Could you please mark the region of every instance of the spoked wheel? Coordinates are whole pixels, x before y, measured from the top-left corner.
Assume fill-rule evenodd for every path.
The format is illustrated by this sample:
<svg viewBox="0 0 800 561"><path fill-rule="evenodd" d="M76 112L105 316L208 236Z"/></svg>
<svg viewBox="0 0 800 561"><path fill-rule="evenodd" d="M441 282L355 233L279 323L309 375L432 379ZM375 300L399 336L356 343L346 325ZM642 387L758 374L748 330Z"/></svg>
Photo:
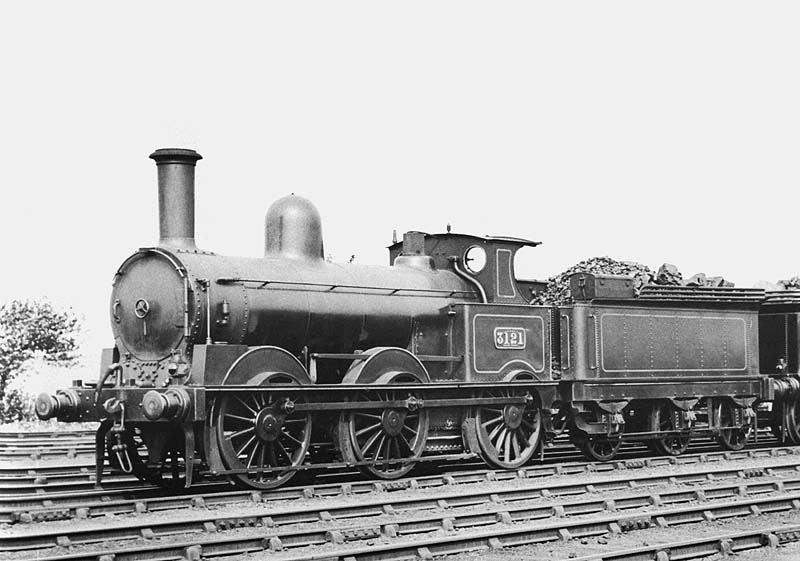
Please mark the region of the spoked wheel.
<svg viewBox="0 0 800 561"><path fill-rule="evenodd" d="M385 479L392 479L402 477L414 467L415 462L408 460L419 456L424 449L427 438L428 426L428 411L386 407L382 409L355 410L341 413L339 425L340 448L347 451L344 455L346 460L357 462L370 462L358 467L365 474ZM402 401L408 397L401 392L390 390L376 390L361 393L357 399L364 401L380 401L385 402ZM415 377L407 373L398 375L388 382L400 384L420 383Z"/></svg>
<svg viewBox="0 0 800 561"><path fill-rule="evenodd" d="M609 461L615 458L621 446L622 442L621 437L610 437L598 435L588 436L590 435L582 435L575 440L575 443L587 459L602 462Z"/></svg>
<svg viewBox="0 0 800 561"><path fill-rule="evenodd" d="M366 475L383 479L393 479L401 477L411 471L416 464L415 459L423 453L427 440L429 421L428 410L415 408L416 399L408 392L384 388L360 392L353 401L404 402L404 406L355 409L341 412L337 428L337 444L344 461L351 463L360 463L359 470ZM366 352L369 358L354 365L345 377L343 383L388 385L397 384L422 384L428 380L428 375L421 363L407 350L392 348L376 348Z"/></svg>
<svg viewBox="0 0 800 561"><path fill-rule="evenodd" d="M234 481L243 486L259 489L274 488L288 481L296 472L295 468L304 462L311 441L312 418L310 412L294 412L296 404L304 402L302 395L291 390L293 386L310 383L301 364L287 352L276 348L266 347L249 351L230 370L223 383L227 385L245 384L254 386L252 391L240 393L225 393L215 402L213 414L217 440L223 461L228 469L242 472L230 474ZM282 370L249 374L258 363L264 368L274 368ZM281 391L267 393L258 391L262 387L280 387Z"/></svg>
<svg viewBox="0 0 800 561"><path fill-rule="evenodd" d="M616 457L622 443L621 431L624 425L611 425L610 413L606 412L595 406L586 418L591 424L600 425L604 427L612 427L616 429L612 434L602 433L588 433L573 426L570 435L572 442L583 454L588 460L602 462L609 461Z"/></svg>
<svg viewBox="0 0 800 561"><path fill-rule="evenodd" d="M669 401L662 400L653 404L650 414L650 430L654 432L662 432L677 431L681 429L681 416L683 412L672 405ZM682 434L670 434L662 437L658 437L654 440L649 441L651 447L656 453L674 456L684 453L688 447L690 441L690 437Z"/></svg>
<svg viewBox="0 0 800 561"><path fill-rule="evenodd" d="M749 432L748 427L742 427L736 418L742 416L737 414L737 409L731 401L727 400L723 400L717 405L718 417L720 424L720 434L717 440L723 448L728 450L737 451L743 449L746 444Z"/></svg>
<svg viewBox="0 0 800 561"><path fill-rule="evenodd" d="M473 410L475 432L480 455L487 464L495 468L514 469L525 465L533 456L538 446L542 431L541 408L538 399L534 397L520 403L513 403L476 406ZM486 390L481 397L502 398L527 397L524 390L510 387Z"/></svg>

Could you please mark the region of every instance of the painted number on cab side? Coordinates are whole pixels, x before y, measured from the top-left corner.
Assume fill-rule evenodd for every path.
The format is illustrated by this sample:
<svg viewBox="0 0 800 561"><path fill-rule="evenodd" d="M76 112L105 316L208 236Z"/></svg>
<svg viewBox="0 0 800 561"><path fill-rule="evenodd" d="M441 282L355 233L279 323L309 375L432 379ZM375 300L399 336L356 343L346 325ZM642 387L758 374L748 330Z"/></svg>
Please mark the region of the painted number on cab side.
<svg viewBox="0 0 800 561"><path fill-rule="evenodd" d="M495 348L500 349L524 349L526 346L526 333L524 328L510 327L496 327L494 330Z"/></svg>

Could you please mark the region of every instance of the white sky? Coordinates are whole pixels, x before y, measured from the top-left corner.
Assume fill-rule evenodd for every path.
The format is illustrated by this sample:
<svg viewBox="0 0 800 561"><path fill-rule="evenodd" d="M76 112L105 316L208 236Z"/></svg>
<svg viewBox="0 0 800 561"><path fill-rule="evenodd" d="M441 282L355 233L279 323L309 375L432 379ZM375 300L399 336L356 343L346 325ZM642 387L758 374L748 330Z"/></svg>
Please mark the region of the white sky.
<svg viewBox="0 0 800 561"><path fill-rule="evenodd" d="M800 2L376 2L217 3L215 9L196 3L7 2L0 7L0 233L3 251L0 300L45 297L84 316L86 364L95 369L100 347L112 343L107 311L111 277L126 255L157 240L156 169L148 154L158 147L193 147L204 156L197 169L197 241L202 248L233 255L261 255L264 214L270 202L292 191L312 199L322 213L326 251L342 262L355 253L360 264L385 264L392 230L442 231L449 221L458 232L525 237L545 242L527 255L520 276L546 278L587 257L601 255L657 266L671 261L685 274L720 274L742 286L800 274L795 255L800 141Z"/></svg>

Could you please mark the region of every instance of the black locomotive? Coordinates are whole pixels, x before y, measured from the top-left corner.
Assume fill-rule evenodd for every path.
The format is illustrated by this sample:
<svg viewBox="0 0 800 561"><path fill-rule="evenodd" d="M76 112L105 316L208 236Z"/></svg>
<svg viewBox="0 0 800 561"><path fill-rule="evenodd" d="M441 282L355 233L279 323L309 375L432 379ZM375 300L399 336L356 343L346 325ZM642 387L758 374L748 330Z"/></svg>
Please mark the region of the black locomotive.
<svg viewBox="0 0 800 561"><path fill-rule="evenodd" d="M623 440L645 441L659 454L681 454L692 438L712 437L731 450L742 448L758 423L769 423L780 438L800 442L800 414L797 410L800 298L796 293L767 294L756 289L647 287L635 295L631 278L576 274L571 279L572 306L533 306L528 303L537 283L516 279L513 259L520 248L539 244L525 239L411 232L389 247L390 267L328 263L324 258L320 215L309 201L293 195L277 201L267 212L264 258L227 257L198 249L194 241L194 169L201 156L190 149L164 149L154 152L159 182L160 240L157 247L140 249L122 264L114 277L110 308L115 347L104 351L100 379L37 398L39 418L99 422L96 451L98 479L107 456L112 466L158 484L190 486L195 476L226 476L249 488L270 488L282 484L299 471L351 465L374 477L399 478L420 462L479 456L492 467L514 469L529 463L549 440L564 430L589 458L612 459Z"/></svg>

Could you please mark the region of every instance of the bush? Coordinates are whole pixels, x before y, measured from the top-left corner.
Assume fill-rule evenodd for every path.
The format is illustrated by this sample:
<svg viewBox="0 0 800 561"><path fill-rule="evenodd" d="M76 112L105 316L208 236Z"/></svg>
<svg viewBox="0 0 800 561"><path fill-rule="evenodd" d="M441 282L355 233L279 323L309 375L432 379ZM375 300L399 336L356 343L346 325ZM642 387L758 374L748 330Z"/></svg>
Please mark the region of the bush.
<svg viewBox="0 0 800 561"><path fill-rule="evenodd" d="M24 371L26 365L31 359L40 358L48 363L62 365L73 365L78 354L75 336L79 329L78 321L72 311L57 311L48 301L14 301L0 306L0 422L4 422L34 418L31 406L31 397L22 390L11 387L11 383Z"/></svg>
<svg viewBox="0 0 800 561"><path fill-rule="evenodd" d="M2 402L0 402L0 423L4 423L28 421L35 421L36 417L33 402L34 397L26 392L14 388L7 391Z"/></svg>

